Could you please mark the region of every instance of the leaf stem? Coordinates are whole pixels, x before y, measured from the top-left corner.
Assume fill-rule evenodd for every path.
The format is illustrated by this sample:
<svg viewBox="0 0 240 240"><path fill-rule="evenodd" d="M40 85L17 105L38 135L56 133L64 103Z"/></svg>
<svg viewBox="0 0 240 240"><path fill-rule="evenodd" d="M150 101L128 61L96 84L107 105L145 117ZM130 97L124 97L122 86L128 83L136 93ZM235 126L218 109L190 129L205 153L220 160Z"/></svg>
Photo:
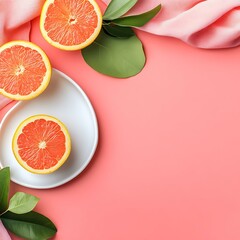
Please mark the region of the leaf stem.
<svg viewBox="0 0 240 240"><path fill-rule="evenodd" d="M0 213L0 219L1 217L1 216L5 214L5 213L9 211L8 210L7 208L4 212Z"/></svg>
<svg viewBox="0 0 240 240"><path fill-rule="evenodd" d="M111 24L111 22L109 22L103 21L102 24L103 26L107 26Z"/></svg>

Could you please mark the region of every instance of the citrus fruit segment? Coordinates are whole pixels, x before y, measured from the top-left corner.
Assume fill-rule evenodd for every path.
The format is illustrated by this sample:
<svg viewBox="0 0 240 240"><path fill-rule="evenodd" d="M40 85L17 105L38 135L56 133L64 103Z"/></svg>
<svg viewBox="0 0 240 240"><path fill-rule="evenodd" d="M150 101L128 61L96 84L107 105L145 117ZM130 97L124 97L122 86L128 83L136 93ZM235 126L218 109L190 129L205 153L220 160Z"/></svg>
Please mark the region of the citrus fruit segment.
<svg viewBox="0 0 240 240"><path fill-rule="evenodd" d="M102 23L102 17L101 12L97 4L94 0L47 0L43 6L40 19L40 29L43 36L47 42L56 47L63 50L76 50L81 49L87 46L93 42L98 35L101 29Z"/></svg>
<svg viewBox="0 0 240 240"><path fill-rule="evenodd" d="M71 149L71 143L70 136L67 129L63 123L59 120L54 117L46 115L34 115L24 120L17 128L14 134L12 142L12 147L14 155L19 164L27 170L33 173L42 174L46 174L51 173L58 169L67 159L70 153Z"/></svg>
<svg viewBox="0 0 240 240"><path fill-rule="evenodd" d="M28 100L36 97L44 91L48 85L51 77L51 66L49 60L47 56L41 48L34 44L30 42L24 41L13 41L5 44L0 47L0 72L1 76L0 83L0 94L12 99L17 100Z"/></svg>

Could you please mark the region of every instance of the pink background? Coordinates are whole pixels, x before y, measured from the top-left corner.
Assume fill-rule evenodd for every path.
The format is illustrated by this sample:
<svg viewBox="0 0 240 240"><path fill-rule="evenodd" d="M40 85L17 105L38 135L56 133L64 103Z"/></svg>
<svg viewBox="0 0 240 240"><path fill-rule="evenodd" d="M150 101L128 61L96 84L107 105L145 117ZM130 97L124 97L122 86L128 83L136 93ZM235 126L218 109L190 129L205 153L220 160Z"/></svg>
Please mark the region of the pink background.
<svg viewBox="0 0 240 240"><path fill-rule="evenodd" d="M48 55L54 67L67 74L79 84L89 97L95 109L99 123L100 138L97 151L90 164L83 173L67 184L50 190L37 190L25 188L12 183L12 192L23 191L33 194L41 198L36 210L46 215L55 222L58 230L55 240L190 240L240 240L240 153L239 149L240 137L240 48L224 50L204 50L193 48L175 39L160 37L138 31L137 33L144 44L147 60L144 70L136 76L128 79L116 79L99 74L87 65L79 52L66 52L53 48L43 40L39 31L39 22L37 18L33 23L32 41L42 47ZM0 112L2 118L9 107Z"/></svg>

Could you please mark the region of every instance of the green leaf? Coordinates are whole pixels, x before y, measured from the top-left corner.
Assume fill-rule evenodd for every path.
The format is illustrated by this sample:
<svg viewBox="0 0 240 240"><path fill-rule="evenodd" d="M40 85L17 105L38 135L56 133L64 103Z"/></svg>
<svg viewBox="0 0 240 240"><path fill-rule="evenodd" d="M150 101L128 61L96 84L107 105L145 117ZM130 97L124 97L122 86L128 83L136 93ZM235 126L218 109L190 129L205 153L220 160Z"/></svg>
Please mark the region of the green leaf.
<svg viewBox="0 0 240 240"><path fill-rule="evenodd" d="M119 78L126 78L137 74L143 69L145 62L145 57L141 41L135 35L129 38L122 39L109 36L102 31L98 37L91 45L86 48L82 49L82 54L85 60L92 68L101 73L111 76Z"/></svg>
<svg viewBox="0 0 240 240"><path fill-rule="evenodd" d="M144 25L148 22L154 17L158 14L157 13L161 10L161 5L158 5L158 6L149 11L139 15L136 15L124 17L112 20L113 23L120 26L136 27L140 27Z"/></svg>
<svg viewBox="0 0 240 240"><path fill-rule="evenodd" d="M0 170L0 214L7 210L8 206L8 200L10 184L10 169L11 168L7 167Z"/></svg>
<svg viewBox="0 0 240 240"><path fill-rule="evenodd" d="M138 0L112 0L109 4L103 16L103 20L110 20L118 18L124 14L129 10L136 4Z"/></svg>
<svg viewBox="0 0 240 240"><path fill-rule="evenodd" d="M0 217L4 226L10 231L16 235L23 238L30 240L45 240L50 238L56 234L57 230L55 226L51 220L44 216L36 212L32 211L24 214L16 214L11 212L7 212Z"/></svg>
<svg viewBox="0 0 240 240"><path fill-rule="evenodd" d="M14 194L14 195L10 200L9 204L8 211L10 211L17 214L21 214L26 213L32 211L34 207L35 207L39 200L40 199L32 195L21 192L18 192Z"/></svg>
<svg viewBox="0 0 240 240"><path fill-rule="evenodd" d="M105 32L106 33L111 36L119 38L128 38L135 35L134 31L129 27L124 27L113 25L105 25L104 24L103 29Z"/></svg>

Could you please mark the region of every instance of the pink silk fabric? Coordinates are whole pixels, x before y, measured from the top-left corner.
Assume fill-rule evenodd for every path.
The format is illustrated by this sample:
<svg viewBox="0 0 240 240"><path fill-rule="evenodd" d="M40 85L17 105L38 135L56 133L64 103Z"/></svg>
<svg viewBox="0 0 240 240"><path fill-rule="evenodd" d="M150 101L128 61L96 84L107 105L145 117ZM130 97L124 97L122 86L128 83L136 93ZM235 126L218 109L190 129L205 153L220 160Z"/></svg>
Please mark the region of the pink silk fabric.
<svg viewBox="0 0 240 240"><path fill-rule="evenodd" d="M157 16L144 26L139 29L158 35L172 37L180 39L190 45L195 47L211 49L218 48L228 48L238 46L240 43L240 0L207 0L203 1L195 0L139 0L133 8L128 14L132 15L141 13L151 9L161 3L162 7L160 12ZM107 4L111 1L109 0L101 0Z"/></svg>
<svg viewBox="0 0 240 240"><path fill-rule="evenodd" d="M8 233L4 227L0 219L0 239L3 240L11 240L11 239Z"/></svg>

